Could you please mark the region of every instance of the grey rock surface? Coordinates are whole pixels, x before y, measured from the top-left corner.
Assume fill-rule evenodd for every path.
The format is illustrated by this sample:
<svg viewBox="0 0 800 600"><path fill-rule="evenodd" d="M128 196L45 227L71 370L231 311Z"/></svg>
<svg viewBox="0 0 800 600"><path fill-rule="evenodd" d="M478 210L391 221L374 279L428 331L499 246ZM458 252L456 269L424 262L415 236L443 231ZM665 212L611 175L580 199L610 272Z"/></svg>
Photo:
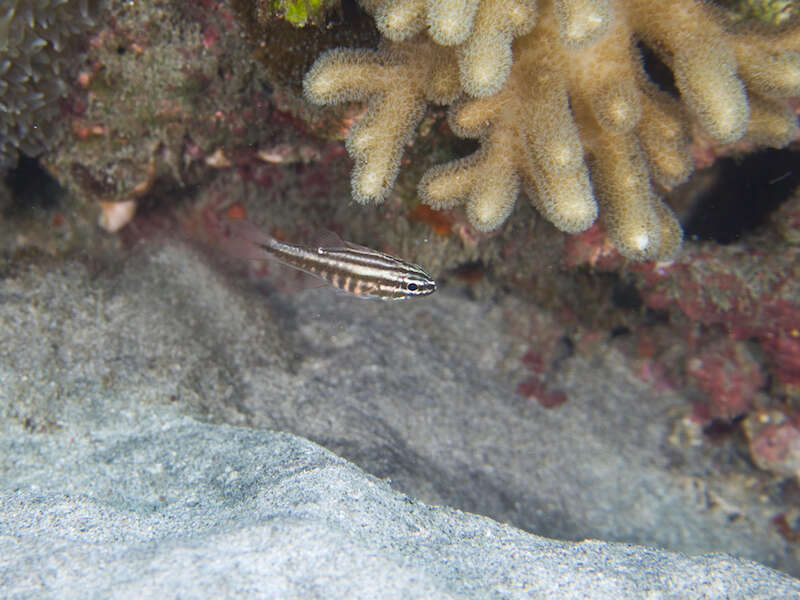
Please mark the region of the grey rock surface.
<svg viewBox="0 0 800 600"><path fill-rule="evenodd" d="M591 538L653 546L691 554L726 552L798 575L797 551L770 524L776 510L762 490L740 476L742 465L731 468L729 454L671 444L677 420L669 415L686 400L654 391L635 376L612 348L591 356L576 354L562 362L558 384L570 400L552 411L514 395L526 343L524 321L534 308L510 297L486 305L445 290L423 301L394 304L360 301L319 288L290 296L263 296L254 285L223 274L198 253L177 245L136 253L111 267L90 263L24 270L3 279L0 289L0 424L3 428L0 478L24 495L27 473L38 473L41 481L57 467L41 449L66 433L85 437L124 424L119 443L129 449L131 482L153 481L145 505L158 519L160 496L169 494L172 478L139 472L152 467L134 459L150 441L140 422L163 419L167 427L173 413L214 424L229 424L290 432L317 442L421 502L453 506L548 537L572 540ZM53 494L70 494L70 502L80 501L99 474L87 468L84 476L76 469ZM100 498L107 500L121 484L113 483ZM212 502L198 490L197 503ZM150 550L167 542L156 536ZM563 544L564 554L577 547Z"/></svg>
<svg viewBox="0 0 800 600"><path fill-rule="evenodd" d="M33 436L6 426L0 447L5 457L17 457L0 486L0 581L4 597L46 596L57 598L119 597L424 598L681 598L767 599L797 597L800 581L757 564L723 555L693 557L635 546L594 541L567 543L541 538L479 516L420 504L315 444L287 434L199 423L168 410L160 413L108 406L108 420L83 430L68 426L48 436Z"/></svg>

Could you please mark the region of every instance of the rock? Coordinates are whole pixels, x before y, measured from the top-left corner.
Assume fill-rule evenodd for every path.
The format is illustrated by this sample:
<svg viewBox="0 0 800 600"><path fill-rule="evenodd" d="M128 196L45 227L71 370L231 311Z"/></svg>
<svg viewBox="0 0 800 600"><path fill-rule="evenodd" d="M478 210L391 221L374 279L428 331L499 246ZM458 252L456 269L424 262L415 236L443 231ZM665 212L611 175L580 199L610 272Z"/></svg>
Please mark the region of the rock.
<svg viewBox="0 0 800 600"><path fill-rule="evenodd" d="M0 444L7 463L0 490L0 584L6 597L41 595L57 598L98 597L458 598L655 598L788 598L800 594L800 581L755 563L719 554L693 557L638 546L591 541L568 543L542 538L480 516L418 503L317 445L289 434L199 423L170 409L157 414L147 408L113 411L84 429L68 426L47 435L30 435L20 426L4 428Z"/></svg>
<svg viewBox="0 0 800 600"><path fill-rule="evenodd" d="M145 426L153 421L169 428L177 416L216 425L234 425L281 431L315 441L418 501L484 515L542 536L575 541L590 538L652 546L689 554L724 552L798 575L797 551L773 524L774 515L787 511L762 494L754 468L709 445L683 447L672 442L686 399L655 391L635 375L614 349L600 343L598 351L563 355L553 384L567 396L567 402L549 409L515 394L515 383L529 373L519 359L535 338L529 325L534 313L541 324L547 319L533 306L513 297L485 305L444 289L425 301L391 304L361 301L322 288L288 296L259 294L259 286L224 274L196 252L173 244L137 252L112 266L80 263L16 270L0 282L0 430L4 439L0 478L16 494L30 494L27 486L56 479L61 458L71 452L68 440L106 436L111 426L120 427L118 444L97 467L102 472L127 448L128 473L89 493L100 477L85 460L51 492L74 503L93 498L150 511L150 519L168 518L163 502L184 487L175 482L169 459L136 462L155 434ZM194 449L174 446L174 455L202 461L215 446L198 443ZM151 543L153 551L184 533L181 524ZM197 507L227 502L196 490ZM583 547L565 544L558 547L569 556ZM129 484L140 491L139 496L124 491Z"/></svg>

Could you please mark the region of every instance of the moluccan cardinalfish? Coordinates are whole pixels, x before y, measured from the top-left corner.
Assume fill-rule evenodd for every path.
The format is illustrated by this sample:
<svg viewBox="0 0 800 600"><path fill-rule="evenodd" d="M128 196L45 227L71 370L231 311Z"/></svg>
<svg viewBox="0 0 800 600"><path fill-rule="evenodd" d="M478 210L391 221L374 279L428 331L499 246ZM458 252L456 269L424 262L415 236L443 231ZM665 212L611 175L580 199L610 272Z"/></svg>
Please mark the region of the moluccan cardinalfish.
<svg viewBox="0 0 800 600"><path fill-rule="evenodd" d="M243 241L249 248L235 250L233 254L252 259L273 259L314 276L343 291L362 298L377 298L383 300L398 300L432 294L437 288L437 284L420 266L402 260L391 255L362 246L343 241L331 232L326 232L324 238L316 245L301 245L282 242L262 231L244 219L226 220L224 224L228 234L228 244Z"/></svg>

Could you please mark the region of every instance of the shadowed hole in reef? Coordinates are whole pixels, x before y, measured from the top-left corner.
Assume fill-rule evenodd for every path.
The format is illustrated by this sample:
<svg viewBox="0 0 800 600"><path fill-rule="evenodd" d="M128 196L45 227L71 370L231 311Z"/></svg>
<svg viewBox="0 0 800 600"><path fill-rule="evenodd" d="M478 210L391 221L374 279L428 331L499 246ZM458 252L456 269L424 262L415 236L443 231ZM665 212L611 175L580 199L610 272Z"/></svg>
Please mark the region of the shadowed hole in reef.
<svg viewBox="0 0 800 600"><path fill-rule="evenodd" d="M611 299L614 306L621 309L630 310L639 310L644 303L642 298L634 281L622 278L618 278L614 283L612 290L612 295Z"/></svg>
<svg viewBox="0 0 800 600"><path fill-rule="evenodd" d="M641 56L643 69L650 80L662 91L666 92L675 98L679 98L680 95L676 85L674 75L669 67L658 55L655 51L648 46L643 41L638 40L636 44Z"/></svg>
<svg viewBox="0 0 800 600"><path fill-rule="evenodd" d="M5 182L12 194L13 201L11 205L5 208L4 213L7 217L23 214L30 210L51 210L57 208L63 190L56 180L47 173L36 159L20 155L17 166L13 169L9 170L5 177Z"/></svg>
<svg viewBox="0 0 800 600"><path fill-rule="evenodd" d="M787 200L800 183L800 152L788 149L777 150L767 149L739 158L721 158L711 168L716 170L715 183L700 195L683 223L687 238L714 241L723 244L731 243L765 223L769 215Z"/></svg>

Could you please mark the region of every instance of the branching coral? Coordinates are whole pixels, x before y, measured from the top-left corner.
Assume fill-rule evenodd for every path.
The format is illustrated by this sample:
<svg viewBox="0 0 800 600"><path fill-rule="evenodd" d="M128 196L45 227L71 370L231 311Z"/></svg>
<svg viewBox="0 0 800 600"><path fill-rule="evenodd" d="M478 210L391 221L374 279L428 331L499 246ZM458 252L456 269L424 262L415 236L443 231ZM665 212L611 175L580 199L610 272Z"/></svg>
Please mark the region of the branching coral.
<svg viewBox="0 0 800 600"><path fill-rule="evenodd" d="M64 80L68 75L70 56L66 51L73 40L94 24L92 17L97 11L97 0L9 0L0 4L0 168L16 165L18 149L33 156L42 151L46 145L54 117L58 114L58 101L66 92Z"/></svg>
<svg viewBox="0 0 800 600"><path fill-rule="evenodd" d="M695 123L723 144L744 138L768 146L784 146L795 136L796 116L779 98L800 95L800 27L795 24L778 29L730 29L715 8L697 0L360 0L385 37L378 51L341 49L322 54L305 78L305 96L322 105L363 99L370 104L366 115L350 132L346 146L356 161L352 185L354 198L361 203L384 200L394 183L404 145L412 136L427 103L450 104L449 121L456 135L480 139L480 149L473 155L430 169L420 183L420 197L435 209L465 204L470 223L484 232L498 227L509 215L522 185L541 214L566 233L582 231L594 223L599 208L613 242L624 255L638 260L671 258L680 248L682 232L673 212L657 197L654 186L670 187L685 179L693 168L688 150L690 130ZM679 97L662 90L644 72L639 43L651 48L672 71Z"/></svg>

